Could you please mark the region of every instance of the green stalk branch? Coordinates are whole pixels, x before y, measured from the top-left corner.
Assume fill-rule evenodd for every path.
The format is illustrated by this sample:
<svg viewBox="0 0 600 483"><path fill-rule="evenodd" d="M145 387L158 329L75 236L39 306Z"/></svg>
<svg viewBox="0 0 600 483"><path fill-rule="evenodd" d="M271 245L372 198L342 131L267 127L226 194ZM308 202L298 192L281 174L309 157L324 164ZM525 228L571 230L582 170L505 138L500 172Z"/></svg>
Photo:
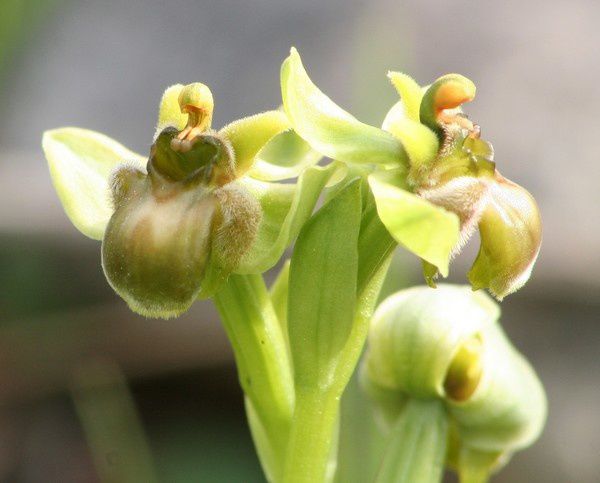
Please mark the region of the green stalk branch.
<svg viewBox="0 0 600 483"><path fill-rule="evenodd" d="M249 417L258 451L267 474L277 481L283 464L294 405L294 392L292 371L284 336L270 300L268 292L261 275L231 275L222 290L217 293L214 299L222 321L233 348L237 366L240 383L250 403Z"/></svg>

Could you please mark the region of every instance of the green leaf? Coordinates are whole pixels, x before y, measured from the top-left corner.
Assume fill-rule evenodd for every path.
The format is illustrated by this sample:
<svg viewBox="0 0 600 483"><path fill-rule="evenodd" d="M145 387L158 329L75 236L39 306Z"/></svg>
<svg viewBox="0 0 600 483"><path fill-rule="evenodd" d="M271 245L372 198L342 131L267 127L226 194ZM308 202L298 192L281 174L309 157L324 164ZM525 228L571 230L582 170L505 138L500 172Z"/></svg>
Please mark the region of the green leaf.
<svg viewBox="0 0 600 483"><path fill-rule="evenodd" d="M283 63L281 71L281 85L284 108L296 132L302 137L315 149L330 158L350 163L368 163L390 165L406 164L408 160L401 143L389 133L375 127L364 124L338 106L315 86L308 76L303 66L298 52L292 48L290 55Z"/></svg>
<svg viewBox="0 0 600 483"><path fill-rule="evenodd" d="M382 222L397 241L411 252L437 267L443 276L447 276L450 257L454 248L458 242L460 230L458 217L454 214L434 205L416 195L409 192L402 171L394 170L374 174L369 177L369 183L377 204L377 211Z"/></svg>
<svg viewBox="0 0 600 483"><path fill-rule="evenodd" d="M441 481L443 474L448 429L447 416L442 403L438 401L413 399L408 402L392 431L391 437L379 471L375 483L437 483Z"/></svg>
<svg viewBox="0 0 600 483"><path fill-rule="evenodd" d="M326 167L315 166L307 169L299 178L297 184L281 184L264 182L246 177L239 180L261 204L263 214L256 239L250 251L242 260L235 273L250 273L263 272L273 267L281 257L293 239L295 239L303 225L310 217L321 193L327 182L337 168L334 162Z"/></svg>
<svg viewBox="0 0 600 483"><path fill-rule="evenodd" d="M327 387L334 385L339 361L352 331L356 301L358 260L358 238L361 216L360 180L355 180L324 206L304 227L297 241L291 262L289 285L288 326L290 345L295 373L295 385L306 390L327 391Z"/></svg>
<svg viewBox="0 0 600 483"><path fill-rule="evenodd" d="M285 114L280 111L267 111L235 121L222 128L219 133L228 139L231 143L235 153L236 175L240 176L252 167L255 157L264 146L275 136L290 127L289 122Z"/></svg>
<svg viewBox="0 0 600 483"><path fill-rule="evenodd" d="M286 179L295 178L304 171L307 167L315 165L322 158L321 154L313 150L308 143L299 136L292 130L287 130L273 137L257 154L251 169L248 174L253 178L265 181L276 181Z"/></svg>
<svg viewBox="0 0 600 483"><path fill-rule="evenodd" d="M44 132L42 143L43 149L48 162L53 183L67 215L78 230L92 239L101 240L108 222L113 212L109 186L110 177L116 167L126 164L145 171L146 159L131 151L109 137L90 130L67 127Z"/></svg>

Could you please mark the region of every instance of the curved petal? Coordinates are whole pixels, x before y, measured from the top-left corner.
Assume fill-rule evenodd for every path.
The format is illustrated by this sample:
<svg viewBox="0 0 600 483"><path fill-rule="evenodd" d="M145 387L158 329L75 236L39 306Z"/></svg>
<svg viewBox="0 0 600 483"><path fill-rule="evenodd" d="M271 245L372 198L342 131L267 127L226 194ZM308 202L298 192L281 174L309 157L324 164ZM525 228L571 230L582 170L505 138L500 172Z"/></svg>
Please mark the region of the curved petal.
<svg viewBox="0 0 600 483"><path fill-rule="evenodd" d="M478 224L481 238L481 245L479 253L468 275L470 281L474 289L487 288L499 300L522 287L529 278L540 249L542 237L540 212L534 198L523 188L497 174L496 181L489 186L489 202Z"/></svg>
<svg viewBox="0 0 600 483"><path fill-rule="evenodd" d="M407 156L400 142L390 134L380 129L362 123L338 106L315 86L308 76L303 66L298 52L292 48L290 55L284 62L281 69L281 85L284 108L296 132L318 151L333 159L351 163L364 163L401 165L408 162Z"/></svg>
<svg viewBox="0 0 600 483"><path fill-rule="evenodd" d="M92 239L101 240L108 222L113 212L109 186L110 177L116 167L125 163L144 171L147 159L131 151L109 137L94 131L68 127L44 132L42 145L49 167L53 183L67 215L78 230Z"/></svg>
<svg viewBox="0 0 600 483"><path fill-rule="evenodd" d="M312 167L305 170L298 180L298 184L280 184L264 182L246 177L240 181L260 203L262 208L262 217L256 239L250 252L243 258L235 273L249 273L264 272L275 265L291 242L298 234L303 225L310 217L321 193L327 182L337 168L336 163L332 163L326 167Z"/></svg>
<svg viewBox="0 0 600 483"><path fill-rule="evenodd" d="M407 191L403 174L389 171L374 174L369 176L369 183L375 199L380 219L397 242L419 257L436 266L443 276L447 276L450 257L459 239L459 220L457 216Z"/></svg>
<svg viewBox="0 0 600 483"><path fill-rule="evenodd" d="M300 175L307 167L315 165L322 158L321 154L313 150L307 142L305 141L292 130L287 130L273 137L257 154L248 175L256 179L267 181L275 181L294 178Z"/></svg>
<svg viewBox="0 0 600 483"><path fill-rule="evenodd" d="M274 110L261 113L234 121L220 130L219 133L227 138L232 144L235 154L236 173L238 177L242 175L251 168L257 153L275 136L285 130L289 129L290 125L286 116L283 112Z"/></svg>

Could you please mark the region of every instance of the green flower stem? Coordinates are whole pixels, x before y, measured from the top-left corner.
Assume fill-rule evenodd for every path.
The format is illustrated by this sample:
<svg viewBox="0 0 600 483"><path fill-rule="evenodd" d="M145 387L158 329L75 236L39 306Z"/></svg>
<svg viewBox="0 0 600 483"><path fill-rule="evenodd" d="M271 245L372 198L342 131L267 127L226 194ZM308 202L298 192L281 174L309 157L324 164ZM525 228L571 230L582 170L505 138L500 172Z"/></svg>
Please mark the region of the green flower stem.
<svg viewBox="0 0 600 483"><path fill-rule="evenodd" d="M442 480L448 433L448 427L446 411L442 402L437 400L428 400L414 399L409 401L393 427L387 450L376 479L376 483L438 483Z"/></svg>
<svg viewBox="0 0 600 483"><path fill-rule="evenodd" d="M277 481L283 465L294 404L294 392L292 371L284 336L272 305L262 275L231 275L223 288L215 296L214 300L233 348L238 370L239 380L244 391L261 423L264 438L254 437L260 456L269 455L268 461L262 461L265 472ZM266 443L269 447L263 448Z"/></svg>
<svg viewBox="0 0 600 483"><path fill-rule="evenodd" d="M340 397L330 393L325 394L318 392L297 390L297 404L292 424L292 430L290 435L288 456L285 464L284 483L314 483L327 481L327 476L332 476L328 470L332 448L335 444L335 438L337 434L337 426L340 408Z"/></svg>

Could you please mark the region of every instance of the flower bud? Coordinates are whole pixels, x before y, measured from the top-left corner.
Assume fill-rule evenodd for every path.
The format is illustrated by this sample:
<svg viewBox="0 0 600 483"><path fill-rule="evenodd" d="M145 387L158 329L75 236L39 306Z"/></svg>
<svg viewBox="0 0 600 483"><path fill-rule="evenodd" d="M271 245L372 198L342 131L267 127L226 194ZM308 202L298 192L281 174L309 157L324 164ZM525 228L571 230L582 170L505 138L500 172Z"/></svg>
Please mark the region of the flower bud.
<svg viewBox="0 0 600 483"><path fill-rule="evenodd" d="M483 470L487 472L502 459L507 459L515 451L531 444L540 434L546 417L546 401L544 391L533 369L511 344L497 322L499 310L496 304L482 292L473 292L467 287L442 285L435 291L425 287L416 287L396 293L382 303L373 317L368 340L368 349L363 361L362 382L388 427L403 415L408 401L436 399L443 402L452 428L448 464L452 464L463 474L473 470L473 465L486 464Z"/></svg>

